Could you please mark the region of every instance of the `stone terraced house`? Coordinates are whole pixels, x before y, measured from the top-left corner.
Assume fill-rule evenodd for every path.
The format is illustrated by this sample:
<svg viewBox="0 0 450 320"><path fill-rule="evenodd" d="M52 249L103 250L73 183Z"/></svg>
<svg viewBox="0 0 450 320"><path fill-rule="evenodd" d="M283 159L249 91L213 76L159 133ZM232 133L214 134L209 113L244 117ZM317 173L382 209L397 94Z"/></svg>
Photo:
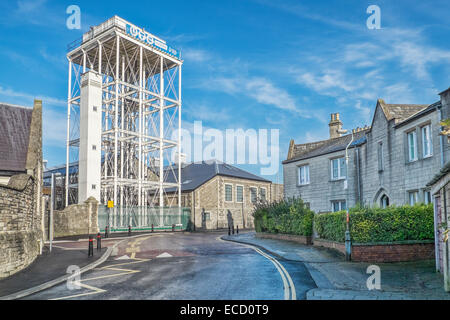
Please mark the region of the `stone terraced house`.
<svg viewBox="0 0 450 320"><path fill-rule="evenodd" d="M336 211L359 204L384 207L390 205L401 205L422 202L428 203L432 201L432 195L427 184L431 179L450 159L450 143L440 134L440 120L448 118L450 106L450 88L440 94L440 101L429 105L399 104L387 104L381 98L377 102L371 126L352 130L354 138L352 142L352 134L341 135L343 127L338 113L332 114L329 126L330 137L326 140L302 144L297 144L291 139L287 159L283 161L285 197L301 197L316 212L325 212ZM345 164L345 150L348 145L348 169Z"/></svg>
<svg viewBox="0 0 450 320"><path fill-rule="evenodd" d="M217 229L228 228L229 223L240 228L254 228L252 212L257 201L265 201L270 202L282 199L283 195L282 185L273 183L270 181L228 164L216 160L183 164L181 169L182 183L182 189L181 206L191 208L191 220L196 229ZM176 205L178 195L169 189L167 198L164 202ZM177 180L172 176L173 181Z"/></svg>

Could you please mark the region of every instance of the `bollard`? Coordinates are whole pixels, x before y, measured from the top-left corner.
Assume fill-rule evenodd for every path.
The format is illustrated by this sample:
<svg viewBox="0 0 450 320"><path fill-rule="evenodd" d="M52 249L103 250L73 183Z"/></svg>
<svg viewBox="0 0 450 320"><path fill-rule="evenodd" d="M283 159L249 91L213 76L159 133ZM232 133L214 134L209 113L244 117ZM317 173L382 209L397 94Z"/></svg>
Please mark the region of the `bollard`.
<svg viewBox="0 0 450 320"><path fill-rule="evenodd" d="M228 230L228 236L232 235L231 234L231 230L229 225Z"/></svg>
<svg viewBox="0 0 450 320"><path fill-rule="evenodd" d="M128 236L131 236L131 225L129 225L128 232Z"/></svg>
<svg viewBox="0 0 450 320"><path fill-rule="evenodd" d="M101 250L101 235L99 232L97 235L97 250Z"/></svg>
<svg viewBox="0 0 450 320"><path fill-rule="evenodd" d="M152 223L151 230L152 234L154 231L154 225Z"/></svg>
<svg viewBox="0 0 450 320"><path fill-rule="evenodd" d="M109 228L107 225L105 228L105 238L108 238L109 234Z"/></svg>
<svg viewBox="0 0 450 320"><path fill-rule="evenodd" d="M236 234L239 234L239 229L237 224L236 230Z"/></svg>
<svg viewBox="0 0 450 320"><path fill-rule="evenodd" d="M88 246L88 257L93 256L93 236L90 235L89 237Z"/></svg>
<svg viewBox="0 0 450 320"><path fill-rule="evenodd" d="M235 233L234 225L233 224L232 231L233 236Z"/></svg>
<svg viewBox="0 0 450 320"><path fill-rule="evenodd" d="M175 230L175 224L172 224L172 232L176 231Z"/></svg>

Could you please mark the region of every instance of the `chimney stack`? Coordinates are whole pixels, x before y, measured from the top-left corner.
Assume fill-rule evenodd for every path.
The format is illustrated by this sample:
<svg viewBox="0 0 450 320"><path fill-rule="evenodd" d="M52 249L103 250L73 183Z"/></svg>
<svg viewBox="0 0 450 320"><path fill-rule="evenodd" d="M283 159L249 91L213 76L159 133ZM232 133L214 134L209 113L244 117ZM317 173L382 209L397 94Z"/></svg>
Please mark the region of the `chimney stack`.
<svg viewBox="0 0 450 320"><path fill-rule="evenodd" d="M331 115L331 120L329 124L330 139L336 138L341 136L341 135L338 131L342 129L342 123L339 118L339 113L334 113L332 114Z"/></svg>

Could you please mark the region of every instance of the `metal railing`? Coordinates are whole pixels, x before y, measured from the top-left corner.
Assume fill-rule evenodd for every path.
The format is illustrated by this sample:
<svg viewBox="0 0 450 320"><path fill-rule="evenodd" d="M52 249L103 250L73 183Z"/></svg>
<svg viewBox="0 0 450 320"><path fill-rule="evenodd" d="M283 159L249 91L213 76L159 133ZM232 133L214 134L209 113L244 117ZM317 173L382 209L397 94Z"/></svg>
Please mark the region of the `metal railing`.
<svg viewBox="0 0 450 320"><path fill-rule="evenodd" d="M129 226L134 230L164 230L171 230L174 225L176 230L185 230L188 228L190 219L190 208L165 207L161 208L157 207L141 206L117 206L113 208L107 208L106 206L100 205L98 209L98 223L100 231L104 232L106 226L108 226L111 232L127 231Z"/></svg>

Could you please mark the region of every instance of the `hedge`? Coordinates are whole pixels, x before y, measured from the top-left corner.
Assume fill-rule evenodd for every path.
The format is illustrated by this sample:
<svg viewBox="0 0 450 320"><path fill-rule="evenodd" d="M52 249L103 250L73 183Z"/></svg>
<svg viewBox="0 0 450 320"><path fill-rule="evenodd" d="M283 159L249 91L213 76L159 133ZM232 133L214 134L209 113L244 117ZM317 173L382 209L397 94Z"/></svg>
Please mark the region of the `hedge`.
<svg viewBox="0 0 450 320"><path fill-rule="evenodd" d="M413 206L389 207L384 209L376 208L354 208L350 209L350 230L352 242L357 243L391 242L409 240L430 240L434 239L434 218L432 205L417 204ZM344 242L346 225L345 223L346 215L345 210L340 212L319 214L315 215L314 220L315 228L320 238L333 241Z"/></svg>
<svg viewBox="0 0 450 320"><path fill-rule="evenodd" d="M282 200L268 204L270 203L261 203L257 205L253 213L256 232L263 232L289 234L307 236L311 236L314 216L314 212L308 209L301 199L290 198L292 199Z"/></svg>

